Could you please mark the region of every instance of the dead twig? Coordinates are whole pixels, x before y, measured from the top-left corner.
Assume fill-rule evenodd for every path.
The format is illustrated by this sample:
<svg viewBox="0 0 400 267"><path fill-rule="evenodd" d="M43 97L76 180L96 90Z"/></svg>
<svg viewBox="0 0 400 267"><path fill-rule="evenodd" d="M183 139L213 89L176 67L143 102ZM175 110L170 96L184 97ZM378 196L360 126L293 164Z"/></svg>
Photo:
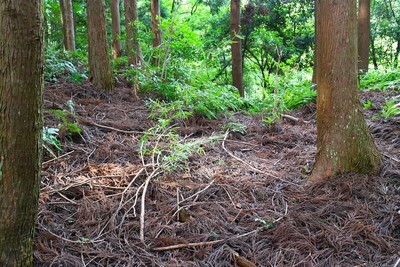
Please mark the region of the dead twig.
<svg viewBox="0 0 400 267"><path fill-rule="evenodd" d="M261 227L249 232L244 234L231 237L226 239L222 239L218 240L205 242L193 243L187 243L174 245L162 247L156 247L151 249L154 251L162 251L173 250L178 249L195 247L204 246L208 246L224 242L228 241L232 239L236 239L248 236L249 235L253 234L261 230L263 228Z"/></svg>
<svg viewBox="0 0 400 267"><path fill-rule="evenodd" d="M89 122L88 120L88 123L94 126L101 128L118 132L122 133L131 134L144 134L144 132L138 131L133 131L123 130L108 126L99 124L91 121Z"/></svg>
<svg viewBox="0 0 400 267"><path fill-rule="evenodd" d="M75 152L75 150L73 150L60 156L47 161L42 163L42 166L46 165L50 163L65 157Z"/></svg>

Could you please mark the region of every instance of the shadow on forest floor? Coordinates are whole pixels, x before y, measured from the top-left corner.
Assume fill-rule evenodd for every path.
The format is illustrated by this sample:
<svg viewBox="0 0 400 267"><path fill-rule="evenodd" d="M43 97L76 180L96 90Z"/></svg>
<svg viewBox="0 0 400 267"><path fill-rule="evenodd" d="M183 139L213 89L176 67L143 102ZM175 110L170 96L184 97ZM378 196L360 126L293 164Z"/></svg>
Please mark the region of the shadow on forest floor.
<svg viewBox="0 0 400 267"><path fill-rule="evenodd" d="M152 176L155 165L144 165L138 151L138 142L143 132L155 123L148 118L149 111L142 101L135 101L132 92L127 88L118 88L113 96L102 95L87 85L49 85L45 91L45 109L63 108L66 101L72 99L75 105L83 137L72 141L65 137L62 143L63 151L57 159L44 158L35 249L35 266L284 266L394 266L400 258L400 116L395 117L388 121L368 121L383 158L383 167L380 176L358 175L344 175L326 183L307 184L307 174L312 167L315 154L315 105L311 104L288 114L301 119L297 122L284 119L275 128L263 125L259 116L246 116L239 114L216 121L198 118L179 123L178 133L187 139L198 139L218 133L224 135L223 126L232 120L247 126L247 135L230 135L225 139L203 145L204 153L190 156L184 168L178 171ZM379 104L389 92L365 92L361 96ZM54 127L60 122L50 115L46 115L45 125ZM140 239L140 214L144 215L144 243ZM145 214L141 212L142 192L146 191ZM378 110L366 110L368 119ZM150 176L148 187L144 191L146 179Z"/></svg>

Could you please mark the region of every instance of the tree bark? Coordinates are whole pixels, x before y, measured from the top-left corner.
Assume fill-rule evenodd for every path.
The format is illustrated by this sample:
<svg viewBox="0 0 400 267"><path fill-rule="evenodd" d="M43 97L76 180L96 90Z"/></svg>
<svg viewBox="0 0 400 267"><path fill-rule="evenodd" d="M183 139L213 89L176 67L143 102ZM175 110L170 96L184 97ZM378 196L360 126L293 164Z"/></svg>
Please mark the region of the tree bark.
<svg viewBox="0 0 400 267"><path fill-rule="evenodd" d="M33 246L35 223L37 217L41 162L42 104L43 82L43 0L1 0L0 5L0 133L0 266L19 266L28 267L33 266Z"/></svg>
<svg viewBox="0 0 400 267"><path fill-rule="evenodd" d="M124 0L125 15L126 29L126 48L128 57L128 61L130 65L136 66L140 65L142 57L141 52L141 48L140 43L137 36L138 34L136 23L138 21L137 0Z"/></svg>
<svg viewBox="0 0 400 267"><path fill-rule="evenodd" d="M341 1L331 0L316 0L317 12L317 70L317 150L316 161L310 180L323 180L340 173L377 173L380 168L381 159L363 115L363 110L359 99L357 87L357 27L356 0Z"/></svg>
<svg viewBox="0 0 400 267"><path fill-rule="evenodd" d="M116 59L122 55L122 48L120 40L121 31L120 24L120 10L119 6L120 4L120 0L111 0L111 7L112 27L112 44L113 58Z"/></svg>
<svg viewBox="0 0 400 267"><path fill-rule="evenodd" d="M240 0L231 0L231 17L230 21L231 37L231 43L232 65L232 80L233 84L238 90L241 97L244 97L243 74L242 65L241 40L238 36L240 33Z"/></svg>
<svg viewBox="0 0 400 267"><path fill-rule="evenodd" d="M317 18L316 11L317 13L316 6L316 1L314 1L314 32L315 30L314 36L315 34L314 43L314 63L313 68L312 83L315 84L316 84L317 70L318 70L316 56L318 47L317 49L317 45L316 38L317 33L316 18Z"/></svg>
<svg viewBox="0 0 400 267"><path fill-rule="evenodd" d="M114 87L113 79L108 51L107 37L106 33L105 0L87 0L88 34L89 58L89 78L93 85L112 92Z"/></svg>
<svg viewBox="0 0 400 267"><path fill-rule="evenodd" d="M369 59L369 55L370 33L370 0L359 0L358 19L358 49L359 63L358 67L359 73L365 73L368 71Z"/></svg>
<svg viewBox="0 0 400 267"><path fill-rule="evenodd" d="M74 51L76 50L75 45L75 39L74 18L74 14L73 9L72 0L59 0L61 13L62 23L63 40L64 44L64 50L69 51Z"/></svg>
<svg viewBox="0 0 400 267"><path fill-rule="evenodd" d="M160 0L151 0L151 10L152 30L153 38L152 43L153 49L154 47L153 63L155 66L159 66L160 62L159 53L159 47L161 44L161 32L159 27L160 21L159 19L160 15Z"/></svg>

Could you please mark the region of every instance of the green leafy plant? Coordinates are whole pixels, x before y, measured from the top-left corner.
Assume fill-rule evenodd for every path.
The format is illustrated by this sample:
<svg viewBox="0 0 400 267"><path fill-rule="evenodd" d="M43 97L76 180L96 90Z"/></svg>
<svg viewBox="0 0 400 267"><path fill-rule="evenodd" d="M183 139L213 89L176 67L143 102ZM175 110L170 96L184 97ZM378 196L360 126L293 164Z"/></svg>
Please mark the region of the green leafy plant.
<svg viewBox="0 0 400 267"><path fill-rule="evenodd" d="M363 104L363 108L365 109L369 109L373 107L373 102L372 102L369 100L366 101L361 104Z"/></svg>
<svg viewBox="0 0 400 267"><path fill-rule="evenodd" d="M273 228L275 226L274 222L270 221L266 221L265 219L261 218L256 218L255 220L256 222L260 222L261 223L264 230L268 230Z"/></svg>
<svg viewBox="0 0 400 267"><path fill-rule="evenodd" d="M75 104L71 101L73 100L69 100L65 103L68 109L63 110L59 109L47 110L46 113L51 114L53 114L56 118L60 120L61 124L59 125L58 132L59 133L71 138L75 135L80 135L82 131L80 127L78 126L77 121L77 116L75 112Z"/></svg>
<svg viewBox="0 0 400 267"><path fill-rule="evenodd" d="M173 121L185 118L189 115L182 109L169 106L163 106L162 102L154 101L148 103L148 104L153 111L150 115L151 118L159 117L156 125L147 130L140 140L139 143L139 151L142 156L147 156L157 161L158 167L164 171L171 172L177 169L182 169L189 158L193 153L204 154L203 145L213 141L221 137L215 136L192 139L182 137L176 133L176 126L171 122Z"/></svg>
<svg viewBox="0 0 400 267"><path fill-rule="evenodd" d="M78 52L69 52L59 51L53 48L49 47L46 51L45 57L44 72L44 78L46 82L58 82L62 78L67 80L71 82L78 83L82 82L87 79L86 70L87 65L85 61L85 57Z"/></svg>
<svg viewBox="0 0 400 267"><path fill-rule="evenodd" d="M398 90L400 89L400 69L387 69L379 68L381 69L371 70L365 74L360 77L360 82L359 87L360 89L377 90L383 91L391 89Z"/></svg>
<svg viewBox="0 0 400 267"><path fill-rule="evenodd" d="M394 97L386 102L386 104L382 106L382 110L378 113L386 120L390 118L399 114L400 114L400 101L399 97Z"/></svg>
<svg viewBox="0 0 400 267"><path fill-rule="evenodd" d="M62 149L60 145L60 140L59 142L58 137L59 130L58 128L44 127L43 128L42 133L43 143L43 147L54 157L56 157L56 155L54 151L53 152L53 147L57 149L55 150L61 151Z"/></svg>

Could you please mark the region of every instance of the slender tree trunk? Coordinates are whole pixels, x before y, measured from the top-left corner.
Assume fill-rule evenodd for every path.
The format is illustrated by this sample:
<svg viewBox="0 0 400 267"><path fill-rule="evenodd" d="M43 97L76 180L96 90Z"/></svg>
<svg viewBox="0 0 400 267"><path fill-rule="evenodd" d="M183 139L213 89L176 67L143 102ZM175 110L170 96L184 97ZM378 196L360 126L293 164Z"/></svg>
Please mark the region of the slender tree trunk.
<svg viewBox="0 0 400 267"><path fill-rule="evenodd" d="M368 71L369 59L369 54L370 32L370 0L359 0L358 19L358 49L359 63L358 67L359 73L365 73Z"/></svg>
<svg viewBox="0 0 400 267"><path fill-rule="evenodd" d="M378 69L377 56L376 57L375 43L373 38L371 34L370 45L371 43L371 51L372 61L375 69Z"/></svg>
<svg viewBox="0 0 400 267"><path fill-rule="evenodd" d="M0 5L0 142L0 266L15 266L28 267L33 266L33 245L35 224L37 216L40 179L41 159L42 103L43 81L43 0L1 0Z"/></svg>
<svg viewBox="0 0 400 267"><path fill-rule="evenodd" d="M111 0L111 7L112 27L112 44L113 58L116 59L122 55L122 48L120 40L121 31L120 24L120 0Z"/></svg>
<svg viewBox="0 0 400 267"><path fill-rule="evenodd" d="M359 99L357 87L357 29L356 0L341 1L333 0L316 0L317 10L317 64L318 68L317 75L317 149L316 162L311 176L311 180L322 180L337 174L353 172L358 173L377 173L380 168L380 156L369 131L363 115L363 110Z"/></svg>
<svg viewBox="0 0 400 267"><path fill-rule="evenodd" d="M72 0L59 0L61 13L63 34L64 48L67 51L75 51L75 36L74 17L74 13L73 9Z"/></svg>
<svg viewBox="0 0 400 267"><path fill-rule="evenodd" d="M231 0L231 17L230 21L231 37L231 43L232 65L232 78L233 84L238 90L241 97L244 97L243 74L242 67L241 40L238 36L240 33L240 0Z"/></svg>
<svg viewBox="0 0 400 267"><path fill-rule="evenodd" d="M128 58L129 64L135 66L140 65L142 59L140 43L138 39L138 35L137 26L135 25L138 20L137 1L135 0L124 0L125 15L126 29L126 47Z"/></svg>
<svg viewBox="0 0 400 267"><path fill-rule="evenodd" d="M312 83L315 84L316 84L317 70L318 70L316 57L317 51L317 45L316 38L317 32L316 19L317 15L316 12L317 12L315 4L316 6L316 1L314 1L314 29L315 33L314 44L315 48L314 49L314 63L313 68Z"/></svg>
<svg viewBox="0 0 400 267"><path fill-rule="evenodd" d="M105 0L88 0L87 3L88 30L89 60L89 78L93 85L112 92L114 85L108 49L106 30L105 7Z"/></svg>
<svg viewBox="0 0 400 267"><path fill-rule="evenodd" d="M161 44L161 32L159 27L160 21L159 19L160 15L160 0L151 0L151 8L152 28L152 32L153 36L152 45L155 51L153 57L153 63L156 67L160 64L159 53L159 47Z"/></svg>
<svg viewBox="0 0 400 267"><path fill-rule="evenodd" d="M398 33L397 36L397 45L395 55L394 62L393 66L394 64L394 68L397 68L398 66L400 51L400 33Z"/></svg>

